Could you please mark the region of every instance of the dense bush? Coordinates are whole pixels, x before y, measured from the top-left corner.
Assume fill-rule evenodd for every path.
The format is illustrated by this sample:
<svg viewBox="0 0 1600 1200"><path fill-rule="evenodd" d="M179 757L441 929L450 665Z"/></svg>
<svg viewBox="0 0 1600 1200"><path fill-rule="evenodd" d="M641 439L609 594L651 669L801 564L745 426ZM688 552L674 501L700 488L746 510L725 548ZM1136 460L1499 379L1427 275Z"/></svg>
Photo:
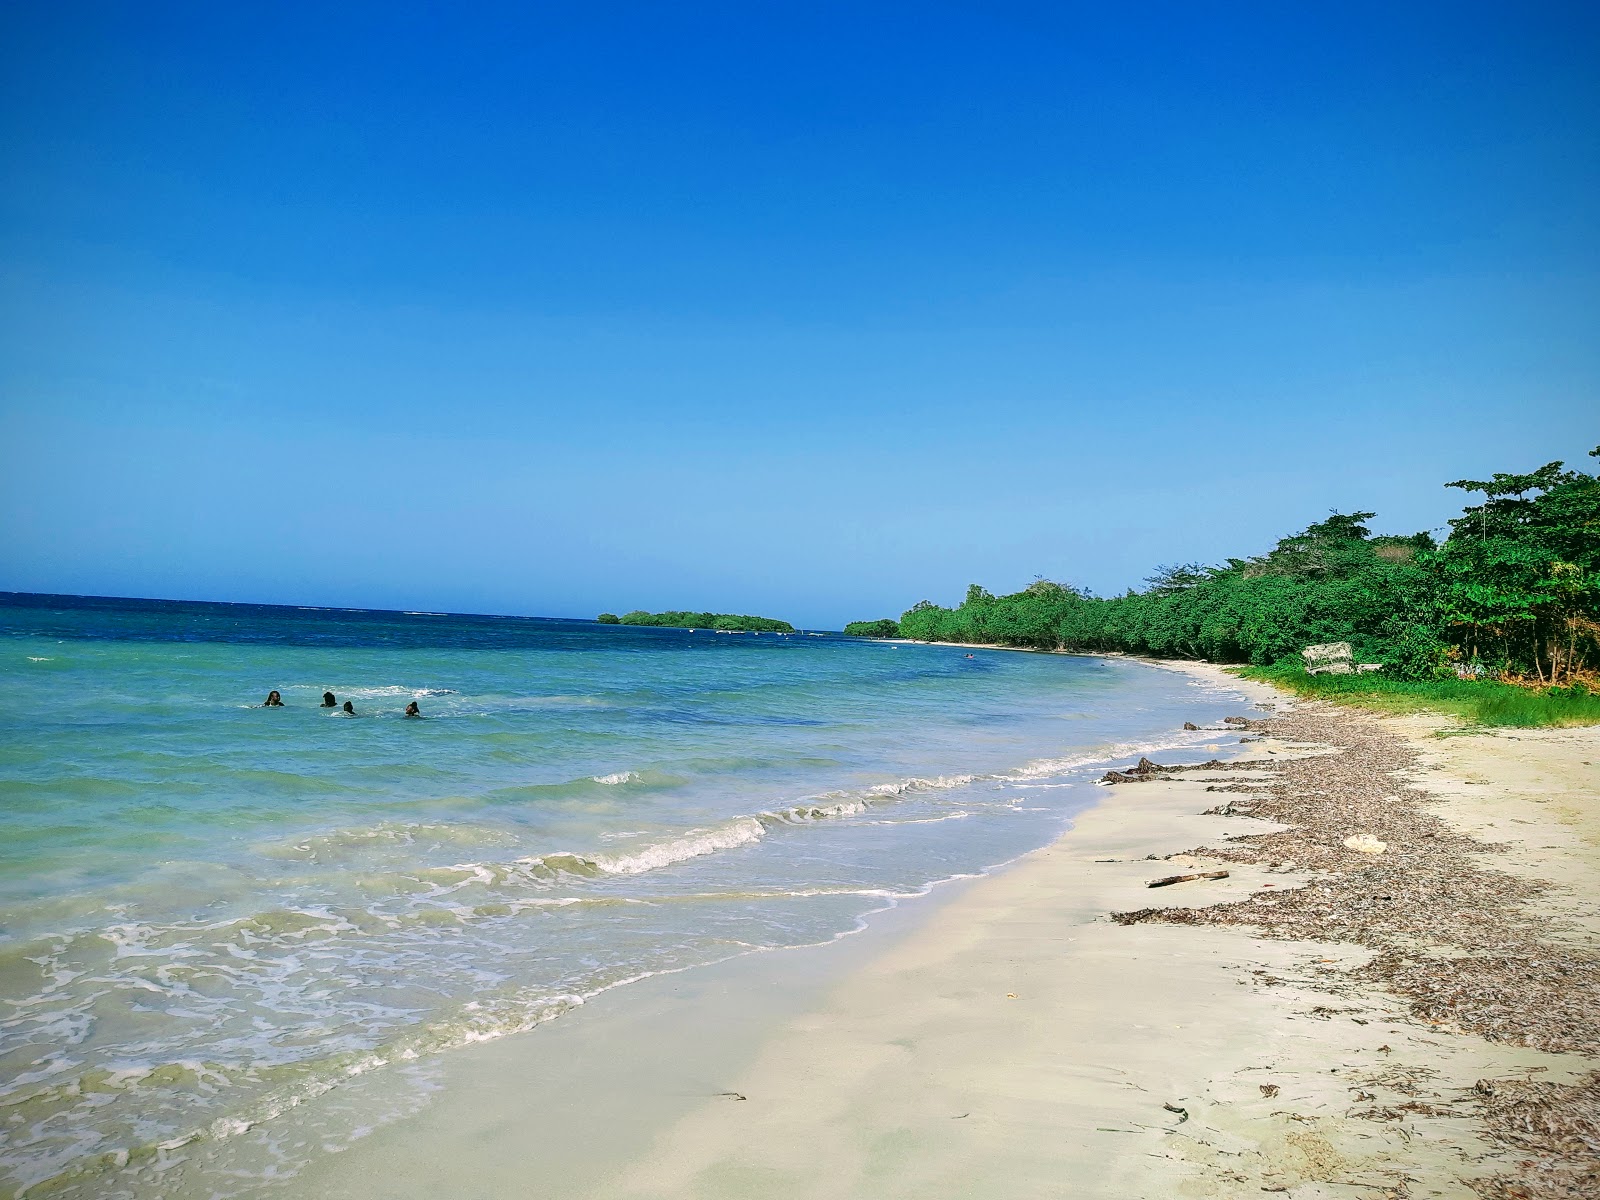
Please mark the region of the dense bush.
<svg viewBox="0 0 1600 1200"><path fill-rule="evenodd" d="M1161 568L1143 590L1107 599L1042 579L1016 594L995 596L975 584L953 610L924 600L902 615L898 630L905 638L1055 649L1120 652L1262 664L1288 659L1309 644L1348 641L1359 661L1381 663L1388 677L1418 680L1454 675L1456 667L1483 675L1557 683L1591 676L1600 666L1600 477L1564 470L1558 461L1527 475L1496 475L1489 481L1461 481L1448 485L1486 494L1485 504L1467 508L1442 546L1429 535L1375 536L1366 524L1373 513L1337 514L1281 541L1266 555L1210 566L1192 563Z"/></svg>
<svg viewBox="0 0 1600 1200"><path fill-rule="evenodd" d="M899 636L899 624L891 619L878 619L880 620L849 622L843 630L846 635L871 638L894 638Z"/></svg>

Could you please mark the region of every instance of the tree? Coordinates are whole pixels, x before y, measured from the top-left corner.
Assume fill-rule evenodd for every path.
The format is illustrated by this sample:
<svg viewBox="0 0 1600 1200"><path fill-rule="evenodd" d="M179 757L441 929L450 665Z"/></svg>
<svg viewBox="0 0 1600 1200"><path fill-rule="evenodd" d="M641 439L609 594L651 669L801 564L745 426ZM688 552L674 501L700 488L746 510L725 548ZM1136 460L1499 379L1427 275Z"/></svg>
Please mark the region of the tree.
<svg viewBox="0 0 1600 1200"><path fill-rule="evenodd" d="M882 639L899 637L900 625L892 619L877 619L879 620L851 622L845 625L843 632L851 636Z"/></svg>
<svg viewBox="0 0 1600 1200"><path fill-rule="evenodd" d="M1335 513L1280 541L1266 554L1210 566L1192 563L1161 566L1146 582L1145 590L1106 600L1039 577L1020 593L996 596L974 583L954 610L922 600L900 618L901 635L929 641L989 642L1022 647L1121 652L1265 664L1296 657L1305 645L1346 640L1363 661L1382 663L1392 676L1426 679L1446 668L1449 656L1488 661L1505 673L1545 683L1572 682L1600 670L1600 478L1552 462L1526 474L1498 473L1486 481L1460 480L1447 486L1484 493L1485 503L1466 508L1441 546L1429 533L1374 535L1371 512Z"/></svg>
<svg viewBox="0 0 1600 1200"><path fill-rule="evenodd" d="M1557 460L1526 474L1496 473L1488 480L1457 480L1446 486L1484 494L1485 500L1451 521L1452 534L1430 558L1441 579L1444 616L1451 638L1470 659L1488 659L1505 672L1533 675L1540 682L1559 683L1596 666L1596 640L1600 628L1600 477L1568 470ZM1600 446L1590 456L1600 457Z"/></svg>

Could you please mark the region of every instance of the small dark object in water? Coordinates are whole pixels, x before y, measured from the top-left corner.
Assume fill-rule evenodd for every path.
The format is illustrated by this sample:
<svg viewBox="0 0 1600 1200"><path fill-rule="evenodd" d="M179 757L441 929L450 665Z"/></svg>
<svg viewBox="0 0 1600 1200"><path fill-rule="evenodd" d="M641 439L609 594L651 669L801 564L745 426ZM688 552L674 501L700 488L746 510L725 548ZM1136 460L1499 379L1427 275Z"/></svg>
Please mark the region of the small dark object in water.
<svg viewBox="0 0 1600 1200"><path fill-rule="evenodd" d="M262 706L265 707L279 707L283 706L282 700L279 691L271 690L268 695Z"/></svg>
<svg viewBox="0 0 1600 1200"><path fill-rule="evenodd" d="M1186 721L1183 726L1184 731L1198 731L1200 727L1193 723Z"/></svg>
<svg viewBox="0 0 1600 1200"><path fill-rule="evenodd" d="M342 708L345 713L351 715L355 715L352 701L346 700L343 705Z"/></svg>
<svg viewBox="0 0 1600 1200"><path fill-rule="evenodd" d="M336 707L338 703L334 694L330 691L325 691L322 700L321 707L329 708Z"/></svg>
<svg viewBox="0 0 1600 1200"><path fill-rule="evenodd" d="M1218 870L1209 872L1185 874L1166 877L1147 883L1147 888L1153 888L1170 886L1178 883L1197 880L1210 880L1228 878L1230 873L1226 870Z"/></svg>
<svg viewBox="0 0 1600 1200"><path fill-rule="evenodd" d="M406 707L404 715L409 718L420 718L421 715L418 703L412 700Z"/></svg>

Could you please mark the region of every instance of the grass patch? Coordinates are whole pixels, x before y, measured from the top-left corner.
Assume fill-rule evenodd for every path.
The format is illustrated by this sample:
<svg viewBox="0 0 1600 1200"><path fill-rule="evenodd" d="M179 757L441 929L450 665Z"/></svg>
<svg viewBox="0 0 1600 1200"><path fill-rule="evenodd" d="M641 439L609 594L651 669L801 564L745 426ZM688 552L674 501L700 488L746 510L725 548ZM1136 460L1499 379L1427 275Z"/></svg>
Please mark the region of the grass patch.
<svg viewBox="0 0 1600 1200"><path fill-rule="evenodd" d="M1309 675L1297 665L1238 668L1238 673L1245 678L1267 683L1298 695L1387 712L1441 712L1454 715L1470 725L1525 728L1592 725L1600 724L1600 695L1567 689L1534 690L1493 681L1409 681L1383 678L1376 673L1360 675Z"/></svg>

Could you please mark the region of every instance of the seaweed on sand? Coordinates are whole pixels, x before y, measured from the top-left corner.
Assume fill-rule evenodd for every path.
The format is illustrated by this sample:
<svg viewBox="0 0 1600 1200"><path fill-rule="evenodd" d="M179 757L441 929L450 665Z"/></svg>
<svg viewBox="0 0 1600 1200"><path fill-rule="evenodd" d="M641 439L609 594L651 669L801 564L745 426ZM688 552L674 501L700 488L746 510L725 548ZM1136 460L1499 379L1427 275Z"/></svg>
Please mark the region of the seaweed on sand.
<svg viewBox="0 0 1600 1200"><path fill-rule="evenodd" d="M1148 922L1253 926L1263 937L1356 943L1377 953L1347 979L1381 986L1408 1001L1412 1018L1436 1028L1554 1052L1600 1055L1600 955L1588 940L1527 907L1551 885L1492 869L1480 859L1499 847L1460 834L1430 811L1413 781L1421 764L1417 751L1370 716L1313 704L1293 713L1250 724L1276 737L1333 748L1331 753L1248 763L1269 775L1264 781L1228 786L1251 796L1211 811L1270 819L1290 828L1238 838L1204 852L1221 860L1311 871L1317 877L1302 887L1258 892L1245 900L1202 908L1152 908L1112 915L1120 925ZM1600 1080L1568 1087L1501 1080L1481 1082L1476 1093L1490 1135L1531 1155L1523 1177L1477 1180L1480 1194L1500 1200L1533 1200L1600 1193ZM1344 844L1353 831L1374 835L1386 846L1380 857L1362 853Z"/></svg>

